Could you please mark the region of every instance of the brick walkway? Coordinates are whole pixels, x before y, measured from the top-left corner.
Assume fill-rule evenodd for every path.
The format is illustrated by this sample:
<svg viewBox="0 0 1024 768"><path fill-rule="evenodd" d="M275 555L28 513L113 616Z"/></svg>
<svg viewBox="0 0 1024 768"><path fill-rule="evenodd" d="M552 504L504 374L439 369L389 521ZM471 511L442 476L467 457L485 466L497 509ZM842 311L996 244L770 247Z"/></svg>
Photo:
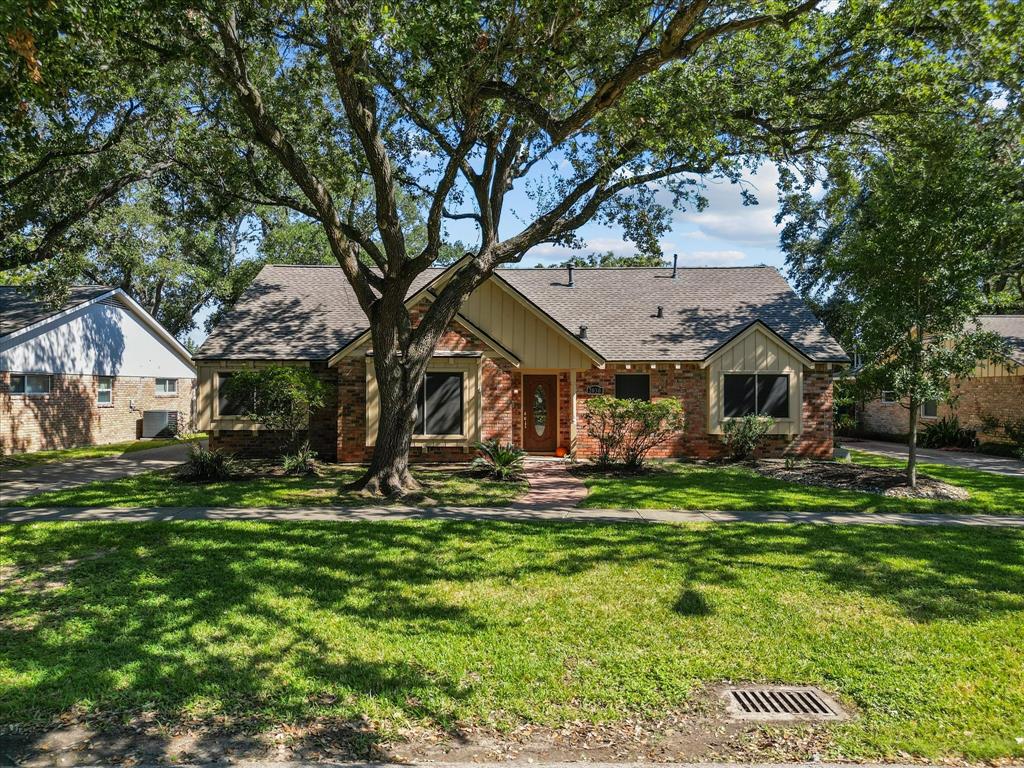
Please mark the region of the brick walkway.
<svg viewBox="0 0 1024 768"><path fill-rule="evenodd" d="M514 502L511 508L523 510L552 509L566 510L575 508L587 495L588 491L583 481L568 471L568 464L562 461L526 459L526 470L529 487L527 494Z"/></svg>

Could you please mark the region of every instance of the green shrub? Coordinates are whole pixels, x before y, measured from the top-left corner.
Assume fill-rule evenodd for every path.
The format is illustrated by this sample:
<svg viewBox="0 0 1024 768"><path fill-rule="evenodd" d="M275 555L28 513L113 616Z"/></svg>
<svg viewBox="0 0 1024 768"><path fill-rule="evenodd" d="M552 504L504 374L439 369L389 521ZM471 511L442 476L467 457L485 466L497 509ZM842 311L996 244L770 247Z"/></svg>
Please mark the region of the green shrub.
<svg viewBox="0 0 1024 768"><path fill-rule="evenodd" d="M238 464L233 455L225 454L221 449L210 449L203 446L199 443L194 443L189 448L187 460L182 466L179 475L182 479L193 482L209 482L229 479L237 472Z"/></svg>
<svg viewBox="0 0 1024 768"><path fill-rule="evenodd" d="M977 442L976 431L966 429L961 426L957 417L944 417L937 421L929 424L919 436L919 443L926 448L946 448L950 447L973 448Z"/></svg>
<svg viewBox="0 0 1024 768"><path fill-rule="evenodd" d="M472 468L486 474L490 478L505 482L521 479L525 473L524 464L525 454L523 450L511 443L502 443L496 439L476 443L476 448L480 455L471 464Z"/></svg>
<svg viewBox="0 0 1024 768"><path fill-rule="evenodd" d="M221 386L221 396L237 404L241 415L252 419L265 429L285 432L288 436L280 445L282 454L298 449L300 439L308 432L308 426L312 411L324 406L327 390L325 385L309 368L284 365L273 365L265 368L239 370L231 373Z"/></svg>
<svg viewBox="0 0 1024 768"><path fill-rule="evenodd" d="M723 422L723 431L722 440L726 447L731 458L740 461L751 459L755 452L763 443L775 423L774 419L768 416L750 415L739 418L728 419Z"/></svg>
<svg viewBox="0 0 1024 768"><path fill-rule="evenodd" d="M649 451L685 428L685 416L682 404L679 400L669 398L652 401L616 398L608 396L599 396L587 400L587 431L598 443L597 463L603 465L619 462L632 469L642 468Z"/></svg>
<svg viewBox="0 0 1024 768"><path fill-rule="evenodd" d="M285 454L282 458L283 468L286 474L295 475L308 475L317 473L317 466L316 462L317 454L312 449L307 439L293 454Z"/></svg>

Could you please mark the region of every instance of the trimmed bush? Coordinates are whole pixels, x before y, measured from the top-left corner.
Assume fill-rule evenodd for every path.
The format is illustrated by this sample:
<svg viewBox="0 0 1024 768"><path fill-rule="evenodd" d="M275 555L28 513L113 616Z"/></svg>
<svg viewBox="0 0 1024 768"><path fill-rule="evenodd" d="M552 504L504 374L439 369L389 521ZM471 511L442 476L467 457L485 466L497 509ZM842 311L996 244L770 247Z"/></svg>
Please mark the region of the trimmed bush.
<svg viewBox="0 0 1024 768"><path fill-rule="evenodd" d="M722 439L732 459L742 461L752 458L755 452L763 443L775 423L774 419L768 416L749 415L744 417L726 420L723 424L723 432Z"/></svg>
<svg viewBox="0 0 1024 768"><path fill-rule="evenodd" d="M595 460L599 465L622 464L631 469L637 469L643 466L650 451L686 427L683 404L678 400L670 398L650 401L599 396L587 401L587 432L598 442L598 453Z"/></svg>
<svg viewBox="0 0 1024 768"><path fill-rule="evenodd" d="M525 472L524 466L525 452L511 443L502 443L496 439L476 443L476 448L480 455L471 463L471 468L486 474L489 478L505 482L519 480L524 476Z"/></svg>

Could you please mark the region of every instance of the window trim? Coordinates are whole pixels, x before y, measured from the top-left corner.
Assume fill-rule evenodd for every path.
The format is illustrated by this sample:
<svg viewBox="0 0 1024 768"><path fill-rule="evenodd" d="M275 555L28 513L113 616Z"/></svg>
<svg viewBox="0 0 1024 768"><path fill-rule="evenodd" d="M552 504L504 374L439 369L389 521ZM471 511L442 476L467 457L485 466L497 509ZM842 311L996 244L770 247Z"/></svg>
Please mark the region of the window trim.
<svg viewBox="0 0 1024 768"><path fill-rule="evenodd" d="M468 435L467 422L467 405L466 388L467 380L466 371L459 369L428 368L424 375L424 380L421 386L424 396L423 406L424 410L424 433L418 433L414 424L412 437L414 442L418 441L455 440L466 440ZM461 430L457 433L431 433L426 431L427 417L425 404L426 380L431 374L440 375L457 375L460 380L460 402Z"/></svg>
<svg viewBox="0 0 1024 768"><path fill-rule="evenodd" d="M620 371L615 373L615 397L618 399L631 399L629 398L620 398L618 381L620 377L633 377L637 378L644 377L647 381L647 398L643 401L651 402L652 398L651 391L651 377L649 373L643 372L632 372L628 371L624 372Z"/></svg>
<svg viewBox="0 0 1024 768"><path fill-rule="evenodd" d="M218 370L214 372L215 388L213 401L215 413L214 418L218 420L222 419L233 420L244 422L251 420L243 414L225 414L221 412L221 396L220 389L222 376L230 376L241 369L231 369L229 370Z"/></svg>
<svg viewBox="0 0 1024 768"><path fill-rule="evenodd" d="M157 397L176 397L178 394L178 390L177 386L178 378L154 377L154 395ZM161 392L158 387L160 381L167 382L174 382L174 387L173 391L166 391Z"/></svg>
<svg viewBox="0 0 1024 768"><path fill-rule="evenodd" d="M797 424L800 418L792 416L793 408L793 378L796 374L791 371L722 371L720 385L720 400L719 417L721 422L744 418L748 415L758 415L758 389L757 378L761 376L785 377L786 383L787 416L783 417L770 416L776 423ZM727 376L753 376L755 380L755 408L754 413L737 416L726 416L726 388L725 381ZM802 402L802 390L797 402ZM800 385L802 380L799 376L796 383Z"/></svg>
<svg viewBox="0 0 1024 768"><path fill-rule="evenodd" d="M9 381L9 388L11 396L30 397L44 397L49 396L52 392L52 374L30 373L11 373ZM38 378L46 378L46 392L28 392L28 380L33 377ZM16 391L14 387L14 379L19 378L22 380L21 391Z"/></svg>
<svg viewBox="0 0 1024 768"><path fill-rule="evenodd" d="M114 376L97 376L97 394L96 403L98 407L113 407L114 403L113 399L114 381ZM109 395L109 400L105 402L100 398L104 394ZM103 390L102 386L106 381L108 388Z"/></svg>
<svg viewBox="0 0 1024 768"><path fill-rule="evenodd" d="M938 410L940 404L938 400L927 400L922 402L920 409L920 417L926 419L939 419ZM929 403L934 403L935 407L935 411L934 414L928 414L924 411Z"/></svg>
<svg viewBox="0 0 1024 768"><path fill-rule="evenodd" d="M891 405L899 403L899 399L895 396L895 392L892 390L882 390L880 394L880 400L883 405Z"/></svg>

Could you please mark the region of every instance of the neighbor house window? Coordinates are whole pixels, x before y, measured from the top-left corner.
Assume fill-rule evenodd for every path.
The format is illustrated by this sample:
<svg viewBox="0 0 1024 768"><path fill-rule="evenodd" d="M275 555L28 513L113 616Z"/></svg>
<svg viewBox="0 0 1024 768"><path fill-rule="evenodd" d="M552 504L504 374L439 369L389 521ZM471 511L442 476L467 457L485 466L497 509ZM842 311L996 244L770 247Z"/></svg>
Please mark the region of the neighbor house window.
<svg viewBox="0 0 1024 768"><path fill-rule="evenodd" d="M646 374L617 374L615 378L615 397L621 399L630 399L650 401L650 377Z"/></svg>
<svg viewBox="0 0 1024 768"><path fill-rule="evenodd" d="M243 412L241 402L236 399L227 397L224 393L224 385L231 377L233 373L218 373L217 378L218 416L240 416Z"/></svg>
<svg viewBox="0 0 1024 768"><path fill-rule="evenodd" d="M930 418L934 418L938 416L938 401L934 400L926 400L922 405L922 416Z"/></svg>
<svg viewBox="0 0 1024 768"><path fill-rule="evenodd" d="M785 374L725 374L724 379L723 409L725 417L740 417L756 414L770 416L776 418L789 418L789 377Z"/></svg>
<svg viewBox="0 0 1024 768"><path fill-rule="evenodd" d="M46 374L19 374L11 376L11 394L34 395L45 395L50 393L52 377Z"/></svg>
<svg viewBox="0 0 1024 768"><path fill-rule="evenodd" d="M155 391L157 395L172 395L177 393L177 379L161 378L157 378L155 381Z"/></svg>
<svg viewBox="0 0 1024 768"><path fill-rule="evenodd" d="M414 433L418 435L463 435L463 374L459 372L428 372L417 394L417 407Z"/></svg>
<svg viewBox="0 0 1024 768"><path fill-rule="evenodd" d="M881 391L881 401L884 403L896 403L897 399L894 391L886 390Z"/></svg>
<svg viewBox="0 0 1024 768"><path fill-rule="evenodd" d="M99 377L97 385L97 403L100 405L112 405L112 399L113 377Z"/></svg>

